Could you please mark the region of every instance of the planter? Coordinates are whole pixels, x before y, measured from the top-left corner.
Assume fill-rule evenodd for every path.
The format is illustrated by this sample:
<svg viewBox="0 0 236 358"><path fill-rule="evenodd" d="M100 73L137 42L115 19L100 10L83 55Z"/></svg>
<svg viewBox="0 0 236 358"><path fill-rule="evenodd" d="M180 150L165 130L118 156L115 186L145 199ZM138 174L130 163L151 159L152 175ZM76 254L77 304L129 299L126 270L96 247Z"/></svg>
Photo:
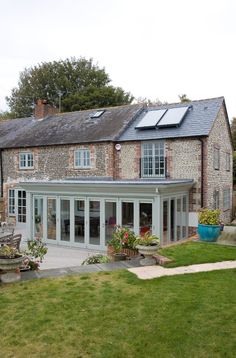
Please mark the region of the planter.
<svg viewBox="0 0 236 358"><path fill-rule="evenodd" d="M201 241L211 242L215 242L220 235L221 228L220 225L210 225L198 224L198 234Z"/></svg>
<svg viewBox="0 0 236 358"><path fill-rule="evenodd" d="M20 280L20 273L15 271L20 267L22 263L25 258L24 256L19 256L21 257L11 258L0 258L0 270L6 271L6 273L1 274L1 281L5 283L8 283L18 281Z"/></svg>
<svg viewBox="0 0 236 358"><path fill-rule="evenodd" d="M127 255L128 254L124 253L120 252L122 253L115 253L113 254L114 260L115 261L122 261L126 260Z"/></svg>
<svg viewBox="0 0 236 358"><path fill-rule="evenodd" d="M143 266L149 266L154 265L156 264L156 260L152 257L157 251L159 247L159 245L147 246L142 245L138 245L136 246L138 250L141 255L144 255L145 258L140 260L140 264Z"/></svg>

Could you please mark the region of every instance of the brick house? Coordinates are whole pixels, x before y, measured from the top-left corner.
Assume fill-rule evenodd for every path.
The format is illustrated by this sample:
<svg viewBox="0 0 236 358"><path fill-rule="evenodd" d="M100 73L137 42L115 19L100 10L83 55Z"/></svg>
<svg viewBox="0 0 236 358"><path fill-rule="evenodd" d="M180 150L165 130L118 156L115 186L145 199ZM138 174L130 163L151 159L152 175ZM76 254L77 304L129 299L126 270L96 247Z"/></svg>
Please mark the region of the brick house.
<svg viewBox="0 0 236 358"><path fill-rule="evenodd" d="M196 230L197 222L197 212L201 207L220 208L222 220L227 223L231 221L232 209L232 143L228 118L224 98L216 98L185 103L169 104L153 107L147 107L140 104L59 114L42 100L36 106L35 117L18 119L0 122L1 195L4 200L4 216L14 218L18 227L27 227L29 237L40 235L48 242L57 244L100 249L104 249L111 235L115 223L132 228L138 234L150 230L159 236L163 244L183 239Z"/></svg>

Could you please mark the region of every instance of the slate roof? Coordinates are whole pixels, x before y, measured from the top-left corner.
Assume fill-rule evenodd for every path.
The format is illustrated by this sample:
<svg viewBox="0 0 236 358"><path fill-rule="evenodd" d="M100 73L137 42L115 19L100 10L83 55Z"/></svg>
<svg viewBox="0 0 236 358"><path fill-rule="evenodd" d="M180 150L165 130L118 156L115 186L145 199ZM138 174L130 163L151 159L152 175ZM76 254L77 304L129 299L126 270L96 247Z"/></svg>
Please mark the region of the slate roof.
<svg viewBox="0 0 236 358"><path fill-rule="evenodd" d="M181 137L207 136L209 133L220 109L225 100L222 96L217 98L181 103L168 104L152 107L147 107L140 104L106 108L103 114L98 118L90 118L91 114L96 112L96 109L81 111L52 115L41 120L33 118L24 118L4 121L0 121L0 148L25 148L29 147L66 144L86 143L110 141L123 141L146 140L161 139ZM179 127L148 129L143 130L135 128L148 110L181 107L188 105L190 107L180 126Z"/></svg>
<svg viewBox="0 0 236 358"><path fill-rule="evenodd" d="M143 105L138 104L134 105L129 105L107 108L103 114L98 118L91 118L90 116L97 111L96 109L58 114L47 117L41 120L33 118L25 118L3 121L0 122L0 148L12 148L66 144L70 144L90 142L112 141L116 141L123 132L131 120L137 116L142 109Z"/></svg>
<svg viewBox="0 0 236 358"><path fill-rule="evenodd" d="M167 104L159 106L151 107L144 109L141 115L135 120L132 123L126 131L120 137L119 141L142 140L165 139L169 138L184 137L208 136L214 122L221 107L224 102L224 97L221 97L211 99L201 100L184 103ZM144 116L147 111L155 109L167 109L177 107L183 107L188 106L190 107L181 124L179 127L160 128L150 129L134 129L137 125Z"/></svg>

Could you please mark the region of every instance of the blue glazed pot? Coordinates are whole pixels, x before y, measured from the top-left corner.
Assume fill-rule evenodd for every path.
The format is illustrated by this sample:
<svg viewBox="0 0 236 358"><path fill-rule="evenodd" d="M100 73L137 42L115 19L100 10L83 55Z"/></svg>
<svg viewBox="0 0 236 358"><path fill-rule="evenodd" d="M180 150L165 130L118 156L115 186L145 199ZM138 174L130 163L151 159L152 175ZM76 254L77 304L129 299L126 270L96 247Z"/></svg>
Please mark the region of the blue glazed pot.
<svg viewBox="0 0 236 358"><path fill-rule="evenodd" d="M198 224L198 234L201 241L214 242L216 241L220 234L220 225L210 225Z"/></svg>

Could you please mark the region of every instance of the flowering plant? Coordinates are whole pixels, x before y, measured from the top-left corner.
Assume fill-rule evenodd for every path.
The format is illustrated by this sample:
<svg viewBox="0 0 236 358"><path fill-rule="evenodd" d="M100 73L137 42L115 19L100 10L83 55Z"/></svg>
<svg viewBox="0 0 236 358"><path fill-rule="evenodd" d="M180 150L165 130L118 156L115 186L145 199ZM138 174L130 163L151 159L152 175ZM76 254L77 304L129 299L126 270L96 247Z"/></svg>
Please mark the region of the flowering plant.
<svg viewBox="0 0 236 358"><path fill-rule="evenodd" d="M160 240L157 236L150 233L150 231L148 231L142 236L137 237L134 244L135 246L139 245L144 246L155 246L160 244Z"/></svg>
<svg viewBox="0 0 236 358"><path fill-rule="evenodd" d="M133 231L128 228L117 226L115 226L115 230L112 236L112 239L107 243L113 247L116 253L120 252L122 249L123 248L134 248L134 243L136 239L136 237Z"/></svg>
<svg viewBox="0 0 236 358"><path fill-rule="evenodd" d="M48 250L45 243L43 243L41 239L37 237L35 239L27 241L27 248L25 251L26 257L24 261L24 267L28 267L32 270L38 270L41 263Z"/></svg>

